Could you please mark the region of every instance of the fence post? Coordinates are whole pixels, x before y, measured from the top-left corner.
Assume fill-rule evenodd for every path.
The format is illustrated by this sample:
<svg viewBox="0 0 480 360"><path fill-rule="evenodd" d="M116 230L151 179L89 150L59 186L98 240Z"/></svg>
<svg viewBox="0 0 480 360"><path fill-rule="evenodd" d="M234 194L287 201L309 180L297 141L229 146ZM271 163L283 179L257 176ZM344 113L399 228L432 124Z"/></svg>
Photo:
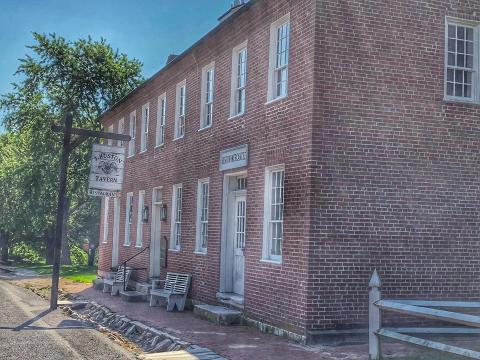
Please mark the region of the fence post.
<svg viewBox="0 0 480 360"><path fill-rule="evenodd" d="M378 337L376 333L381 327L381 316L380 309L374 304L381 299L381 293L380 289L381 285L381 280L375 268L369 284L370 289L369 294L369 355L371 360L379 360L381 356L380 342Z"/></svg>

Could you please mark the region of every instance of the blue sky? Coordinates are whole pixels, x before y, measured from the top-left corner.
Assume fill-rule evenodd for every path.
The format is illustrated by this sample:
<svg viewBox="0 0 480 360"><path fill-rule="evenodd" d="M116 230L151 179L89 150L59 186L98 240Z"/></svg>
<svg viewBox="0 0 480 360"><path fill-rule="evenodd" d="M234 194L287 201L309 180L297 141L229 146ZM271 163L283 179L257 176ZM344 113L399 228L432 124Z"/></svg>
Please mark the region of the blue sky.
<svg viewBox="0 0 480 360"><path fill-rule="evenodd" d="M147 79L164 65L168 54L182 52L217 24L217 18L227 10L233 0L69 0L2 0L0 14L0 95L10 91L12 82L17 81L13 75L18 65L18 59L23 57L28 51L25 46L33 43L31 32L55 33L68 39L73 40L90 35L95 39L103 37L115 48L143 62L143 74Z"/></svg>

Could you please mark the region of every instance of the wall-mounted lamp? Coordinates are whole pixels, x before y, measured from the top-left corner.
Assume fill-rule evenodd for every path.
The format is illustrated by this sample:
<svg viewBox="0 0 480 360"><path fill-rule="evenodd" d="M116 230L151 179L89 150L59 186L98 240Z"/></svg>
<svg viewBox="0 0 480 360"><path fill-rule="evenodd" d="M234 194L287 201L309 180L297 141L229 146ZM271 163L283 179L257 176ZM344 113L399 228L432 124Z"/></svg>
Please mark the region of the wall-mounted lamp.
<svg viewBox="0 0 480 360"><path fill-rule="evenodd" d="M166 221L167 219L167 205L165 204L164 203L161 207L160 216L160 220L162 221Z"/></svg>
<svg viewBox="0 0 480 360"><path fill-rule="evenodd" d="M148 206L144 206L142 214L142 219L143 223L148 223L149 209L149 207Z"/></svg>

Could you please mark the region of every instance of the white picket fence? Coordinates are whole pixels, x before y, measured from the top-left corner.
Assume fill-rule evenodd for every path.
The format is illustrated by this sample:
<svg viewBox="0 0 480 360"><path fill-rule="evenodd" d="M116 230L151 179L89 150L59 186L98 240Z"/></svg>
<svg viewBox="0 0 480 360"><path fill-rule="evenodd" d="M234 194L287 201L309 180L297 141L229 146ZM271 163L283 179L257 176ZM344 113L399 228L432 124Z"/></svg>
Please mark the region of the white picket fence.
<svg viewBox="0 0 480 360"><path fill-rule="evenodd" d="M375 269L370 281L369 306L369 352L371 360L381 360L381 338L413 345L447 354L451 354L470 359L480 359L480 352L449 345L412 336L411 334L480 334L480 317L478 316L443 310L437 309L480 309L480 302L446 301L406 300L387 300L381 298L381 279ZM461 327L431 328L400 328L394 329L382 328L381 319L382 311L386 311L429 319L437 320L463 326Z"/></svg>

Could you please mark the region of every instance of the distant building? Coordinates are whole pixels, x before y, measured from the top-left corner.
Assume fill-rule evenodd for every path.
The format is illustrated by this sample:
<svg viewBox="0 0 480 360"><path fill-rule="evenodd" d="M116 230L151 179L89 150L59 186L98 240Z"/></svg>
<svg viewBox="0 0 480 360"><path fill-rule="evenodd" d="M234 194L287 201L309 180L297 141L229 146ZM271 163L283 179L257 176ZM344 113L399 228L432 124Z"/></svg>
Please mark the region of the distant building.
<svg viewBox="0 0 480 360"><path fill-rule="evenodd" d="M224 15L218 26L182 54L171 58L165 67L103 115L104 128L132 135L132 141L125 145L128 156L122 197L103 200L100 235L100 275L150 245L149 249L130 265L148 269L136 271L136 281L146 282L171 270L193 274L190 298L207 303L224 303L243 309L246 317L297 333L310 341L329 342L332 329L348 339L367 327L368 280L374 268L382 275L388 297L463 299L480 298L480 162L480 2L474 1L425 0L419 1L256 0L236 7L232 13Z"/></svg>

